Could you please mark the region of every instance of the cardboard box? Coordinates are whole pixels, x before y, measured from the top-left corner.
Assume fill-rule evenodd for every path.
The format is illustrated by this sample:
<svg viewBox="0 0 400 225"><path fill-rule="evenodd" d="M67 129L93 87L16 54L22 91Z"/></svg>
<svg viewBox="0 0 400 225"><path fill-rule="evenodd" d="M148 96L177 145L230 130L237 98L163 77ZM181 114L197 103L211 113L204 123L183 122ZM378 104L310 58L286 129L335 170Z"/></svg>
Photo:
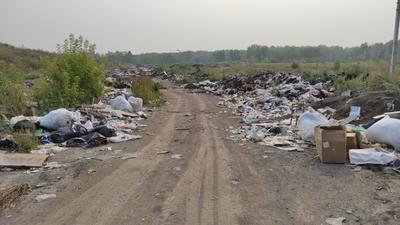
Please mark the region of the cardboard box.
<svg viewBox="0 0 400 225"><path fill-rule="evenodd" d="M316 126L315 129L315 138L316 148L319 156L322 163L335 163L339 164L346 163L347 159L346 138L346 133L345 129L341 126Z"/></svg>
<svg viewBox="0 0 400 225"><path fill-rule="evenodd" d="M346 133L346 146L347 150L354 149L359 149L357 138L357 137L356 133L352 132L350 133Z"/></svg>

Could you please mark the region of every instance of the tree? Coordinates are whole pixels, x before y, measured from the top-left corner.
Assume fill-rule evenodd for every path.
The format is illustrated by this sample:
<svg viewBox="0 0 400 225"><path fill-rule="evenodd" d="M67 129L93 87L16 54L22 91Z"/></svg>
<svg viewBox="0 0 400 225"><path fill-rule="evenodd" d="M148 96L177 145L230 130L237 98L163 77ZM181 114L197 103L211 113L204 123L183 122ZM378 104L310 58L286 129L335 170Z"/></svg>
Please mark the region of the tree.
<svg viewBox="0 0 400 225"><path fill-rule="evenodd" d="M104 77L104 67L95 59L95 44L90 44L88 40L84 40L82 36L75 38L72 34L65 40L63 45L57 45L59 53L55 61L46 61L44 69L44 76L35 87L35 95L40 107L44 110L56 107L74 107L84 103L90 103L94 97L98 97L102 94Z"/></svg>

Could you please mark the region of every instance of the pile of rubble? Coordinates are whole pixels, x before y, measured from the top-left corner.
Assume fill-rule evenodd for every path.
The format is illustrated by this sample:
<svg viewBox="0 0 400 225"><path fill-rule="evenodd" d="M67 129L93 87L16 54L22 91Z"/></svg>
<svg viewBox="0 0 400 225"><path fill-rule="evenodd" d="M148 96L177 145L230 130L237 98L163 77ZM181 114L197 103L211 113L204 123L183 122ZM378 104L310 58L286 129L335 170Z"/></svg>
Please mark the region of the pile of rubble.
<svg viewBox="0 0 400 225"><path fill-rule="evenodd" d="M278 148L287 151L303 151L309 144L297 137L297 119L302 112L304 112L307 106L324 98L334 95L329 82L312 85L308 82L303 80L301 76L289 74L275 73L267 72L256 76L244 78L233 76L222 82L210 92L223 95L220 105L225 105L234 110L242 119L244 125L237 129L233 129L230 138L236 140L247 140ZM204 88L200 85L204 90L209 90L210 86Z"/></svg>
<svg viewBox="0 0 400 225"><path fill-rule="evenodd" d="M148 117L143 111L143 103L142 99L134 97L129 89L115 89L107 94L96 104L83 106L76 110L72 111L62 108L56 109L41 117L30 116L32 117L20 116L14 117L9 120L4 120L1 122L20 134L24 133L28 134L34 133L36 137L40 140L40 144L37 149L32 151L33 153L46 155L60 151L70 147L90 148L111 143L116 143L143 138L136 134L138 128L146 126L140 123ZM0 138L0 149L12 151L19 147L11 135ZM13 154L3 154L0 161L0 166L18 166L13 164L12 160ZM25 154L15 153L20 158L31 154ZM47 157L39 157L44 161Z"/></svg>
<svg viewBox="0 0 400 225"><path fill-rule="evenodd" d="M221 96L218 106L231 108L236 115L240 116L242 125L238 128L230 127L231 135L227 138L242 143L249 141L273 147L285 151L303 151L315 146L322 162L331 163L346 163L349 157L351 164L371 164L392 165L396 168L400 166L400 162L393 150L400 150L400 133L393 130L400 130L400 112L387 113L370 118L363 117L362 122L368 121L364 126L360 123L361 109L360 104L352 104L352 92L338 93L332 86L332 81L327 79L319 83L311 83L299 75L284 73L265 72L254 76L230 76L221 81L213 82L206 80L195 83L181 85L192 92L203 92L215 94ZM377 102L365 108L367 114L371 116L372 108L377 108L381 102L382 107L390 111L397 109L396 102L393 98L386 97L381 99L390 99L389 105L386 101ZM339 98L343 99L337 110L321 103L334 101ZM164 77L176 81L180 76L169 75ZM326 151L336 149L335 154ZM324 134L333 140L324 139ZM320 105L315 109L310 106ZM342 113L345 105L346 112Z"/></svg>
<svg viewBox="0 0 400 225"><path fill-rule="evenodd" d="M135 78L138 76L144 75L149 76L154 74L154 72L153 68L142 66L136 66L132 65L134 66L118 68L110 70L107 73L106 84L109 86L113 86L113 87L122 89L123 88L131 88Z"/></svg>

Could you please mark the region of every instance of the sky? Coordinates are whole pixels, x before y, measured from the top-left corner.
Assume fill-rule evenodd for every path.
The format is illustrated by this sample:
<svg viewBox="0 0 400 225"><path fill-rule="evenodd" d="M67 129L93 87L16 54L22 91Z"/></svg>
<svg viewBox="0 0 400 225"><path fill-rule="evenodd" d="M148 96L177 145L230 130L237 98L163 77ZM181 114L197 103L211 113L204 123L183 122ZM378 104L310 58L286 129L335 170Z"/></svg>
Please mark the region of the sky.
<svg viewBox="0 0 400 225"><path fill-rule="evenodd" d="M55 51L57 44L62 42L69 34L82 35L97 46L97 50L102 53L109 51L130 51L134 53L155 52L171 52L191 50L244 49L253 44L273 46L293 45L297 46L314 45L322 45L358 46L362 43L386 42L392 40L395 16L396 0L0 0L0 42L37 49Z"/></svg>

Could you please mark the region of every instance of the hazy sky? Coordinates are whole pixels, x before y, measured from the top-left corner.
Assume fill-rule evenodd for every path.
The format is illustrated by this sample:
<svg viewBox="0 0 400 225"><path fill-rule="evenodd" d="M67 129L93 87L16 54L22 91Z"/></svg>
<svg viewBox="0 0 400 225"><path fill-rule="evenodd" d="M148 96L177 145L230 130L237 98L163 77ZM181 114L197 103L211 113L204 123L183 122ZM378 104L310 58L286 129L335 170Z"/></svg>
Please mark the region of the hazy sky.
<svg viewBox="0 0 400 225"><path fill-rule="evenodd" d="M0 41L19 46L49 50L55 50L56 43L62 43L69 33L80 34L96 44L100 52L120 50L130 50L135 53L193 50L209 50L239 48L243 49L252 44L273 45L328 45L357 46L363 42L371 43L388 41L392 38L396 0L0 0Z"/></svg>

